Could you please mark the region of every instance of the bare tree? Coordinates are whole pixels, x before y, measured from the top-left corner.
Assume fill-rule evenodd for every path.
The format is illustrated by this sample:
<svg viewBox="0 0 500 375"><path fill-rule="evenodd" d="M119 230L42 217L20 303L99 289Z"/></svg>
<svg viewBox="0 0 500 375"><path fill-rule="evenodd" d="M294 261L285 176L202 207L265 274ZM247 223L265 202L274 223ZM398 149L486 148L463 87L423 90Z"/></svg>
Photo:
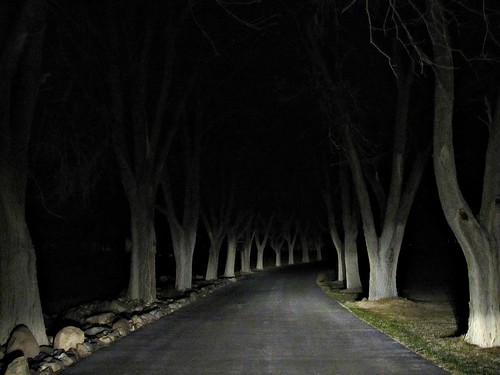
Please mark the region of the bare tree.
<svg viewBox="0 0 500 375"><path fill-rule="evenodd" d="M274 215L271 215L266 221L260 214L256 221L257 228L255 236L255 242L257 249L257 259L256 270L263 270L264 266L263 265L264 263L263 258L264 251L268 242L270 232L274 219Z"/></svg>
<svg viewBox="0 0 500 375"><path fill-rule="evenodd" d="M297 220L293 220L293 218L288 218L290 219L285 220L283 224L283 236L287 244L288 256L288 264L293 266L294 262L294 253L296 241L299 233L299 225Z"/></svg>
<svg viewBox="0 0 500 375"><path fill-rule="evenodd" d="M18 14L9 13L8 5L4 1L0 6L0 13L6 17L0 36L4 43L0 52L0 224L0 342L6 342L12 329L19 324L23 324L30 328L39 344L48 344L42 312L37 278L36 257L25 217L26 193L28 170L28 150L32 123L35 110L41 77L42 48L44 43L45 29L46 3L42 0L28 0L23 2ZM7 28L9 20L13 23Z"/></svg>
<svg viewBox="0 0 500 375"><path fill-rule="evenodd" d="M166 207L165 211L170 229L176 265L176 290L181 291L191 289L192 283L192 266L194 250L196 242L200 209L200 162L202 129L201 128L203 112L202 104L198 102L193 129L189 127L186 122L179 133L182 138L183 158L183 183L178 185L183 186L182 199L175 199L171 183L172 176L168 172L166 165L163 170L162 185ZM179 208L175 206L178 201L182 202Z"/></svg>
<svg viewBox="0 0 500 375"><path fill-rule="evenodd" d="M363 227L370 265L369 299L374 300L397 296L396 279L396 270L404 232L410 209L424 170L429 151L426 149L418 153L410 170L409 176L405 182L405 161L409 155L406 151L408 126L408 112L413 74L413 69L402 70L402 64L396 66L400 73L396 79L397 95L396 112L394 122L394 143L392 157L391 179L387 203L384 209L383 222L380 223L380 235L378 232L361 159L359 155L359 146L356 142L354 125L355 111L346 99L354 94L343 77L341 64L329 64L324 52L320 45L321 35L316 23L309 20L302 25L304 40L311 58L311 71L323 95L322 109L326 117L338 128L342 138L347 160L350 167L361 212Z"/></svg>
<svg viewBox="0 0 500 375"><path fill-rule="evenodd" d="M235 277L235 267L237 244L252 222L253 214L251 211L244 211L241 207L237 209L235 208L232 214L232 220L227 229L227 255L226 259L224 277Z"/></svg>
<svg viewBox="0 0 500 375"><path fill-rule="evenodd" d="M228 227L230 223L230 217L233 209L234 197L234 190L228 198L223 196L220 202L217 201L213 195L212 195L205 199L205 205L201 212L202 219L210 240L210 248L205 280L210 280L217 279L217 273L219 262L219 258L221 247L227 232Z"/></svg>
<svg viewBox="0 0 500 375"><path fill-rule="evenodd" d="M455 86L453 49L448 28L448 15L440 0L428 0L425 21L432 45L433 59L432 65L435 75L434 108L434 134L433 138L434 158L434 167L440 200L446 219L461 247L465 256L468 268L470 301L469 306L469 325L465 340L470 343L483 347L500 346L500 241L496 228L498 224L495 212L495 196L500 185L500 92L496 98L496 103L490 114L489 139L485 155L485 167L483 181L481 205L479 215L475 216L463 195L458 183L453 140L453 117Z"/></svg>
<svg viewBox="0 0 500 375"><path fill-rule="evenodd" d="M272 234L271 239L271 246L275 253L275 266L277 267L281 267L281 254L283 245L285 241L284 235L275 230Z"/></svg>
<svg viewBox="0 0 500 375"><path fill-rule="evenodd" d="M157 90L153 90L148 75L150 63L153 55L152 51L156 12L152 5L149 11L149 19L145 22L143 30L135 30L137 35L133 35L131 25L137 23L126 19L125 15L134 18L133 9L125 7L130 12L124 15L108 1L109 48L111 56L109 74L114 148L122 182L130 206L132 241L128 298L139 299L150 302L156 299L156 282L155 269L156 237L154 228L156 197L157 191L173 138L177 130L189 88L192 82L188 81L184 87L175 89L181 94L173 101L173 84L175 73L174 69L177 57L176 47L187 12L186 7L178 9L172 2L167 15L165 58L163 62L163 74ZM142 32L144 36L143 43L132 44Z"/></svg>
<svg viewBox="0 0 500 375"><path fill-rule="evenodd" d="M251 273L251 254L254 241L256 234L256 228L254 225L250 224L247 228L244 234L243 247L241 250L241 273Z"/></svg>

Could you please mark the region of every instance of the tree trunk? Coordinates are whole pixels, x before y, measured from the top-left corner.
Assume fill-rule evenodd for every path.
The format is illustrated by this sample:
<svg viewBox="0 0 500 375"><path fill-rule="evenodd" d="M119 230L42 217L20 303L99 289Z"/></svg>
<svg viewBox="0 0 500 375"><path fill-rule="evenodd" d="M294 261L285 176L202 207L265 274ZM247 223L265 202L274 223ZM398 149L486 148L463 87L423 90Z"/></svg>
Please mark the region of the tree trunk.
<svg viewBox="0 0 500 375"><path fill-rule="evenodd" d="M257 258L256 269L258 270L262 270L264 269L263 262L263 257L265 246L261 246L257 245Z"/></svg>
<svg viewBox="0 0 500 375"><path fill-rule="evenodd" d="M337 256L337 277L338 281L345 281L346 264L345 263L345 250L344 245L341 240L336 226L335 212L331 195L331 185L328 176L327 185L327 190L323 191L323 199L325 203L327 210L327 217L328 221L329 233L335 248Z"/></svg>
<svg viewBox="0 0 500 375"><path fill-rule="evenodd" d="M468 331L464 339L469 343L485 347L491 347L500 346L500 266L499 251L491 252L490 250L494 244L484 243L485 248L481 248L475 247L466 251L471 252L477 252L477 257L468 265L469 277L470 305Z"/></svg>
<svg viewBox="0 0 500 375"><path fill-rule="evenodd" d="M342 209L342 218L344 233L344 252L345 258L346 288L349 289L362 289L360 278L358 262L357 242L359 215L359 206L355 195L351 194L351 180L348 172L345 167L341 169L341 187Z"/></svg>
<svg viewBox="0 0 500 375"><path fill-rule="evenodd" d="M428 0L429 16L427 23L433 47L435 80L434 109L434 133L433 137L434 157L434 167L441 205L448 223L464 253L468 269L470 298L469 309L469 325L465 340L470 343L482 347L491 347L500 346L500 244L496 234L495 211L495 198L500 182L500 93L497 97L495 115L491 124L487 150L483 183L483 194L479 218L477 220L464 198L458 185L453 143L454 67L452 48L449 42L446 18L442 13L442 3Z"/></svg>
<svg viewBox="0 0 500 375"><path fill-rule="evenodd" d="M306 263L310 262L309 255L309 250L307 238L301 238L302 256L302 263Z"/></svg>
<svg viewBox="0 0 500 375"><path fill-rule="evenodd" d="M37 279L36 256L27 225L25 213L26 190L28 170L28 151L32 122L38 96L45 29L46 2L41 0L29 0L21 4L19 16L11 30L5 30L8 36L2 35L5 43L0 51L0 343L6 342L13 328L19 324L24 324L32 331L39 345L48 344L44 323ZM16 16L12 14L4 14L6 18Z"/></svg>
<svg viewBox="0 0 500 375"><path fill-rule="evenodd" d="M191 230L185 231L181 230L181 232L179 233L172 234L172 240L176 266L176 276L175 289L178 291L183 292L192 288L192 267L195 243L196 243L196 231Z"/></svg>
<svg viewBox="0 0 500 375"><path fill-rule="evenodd" d="M209 250L209 257L207 267L206 275L205 279L208 280L214 280L218 278L218 269L220 250L220 244L216 245L212 244Z"/></svg>
<svg viewBox="0 0 500 375"><path fill-rule="evenodd" d="M322 261L322 247L321 243L319 243L315 245L316 255L316 260L318 261Z"/></svg>
<svg viewBox="0 0 500 375"><path fill-rule="evenodd" d="M12 168L5 165L1 160L3 155L0 155L0 174L2 182L0 186L0 299L0 343L6 343L13 328L19 324L24 324L32 331L39 345L48 345L42 312L37 277L36 258L34 249L25 219L25 186L26 180L25 176L20 175Z"/></svg>
<svg viewBox="0 0 500 375"><path fill-rule="evenodd" d="M275 261L275 266L277 267L281 267L281 249L275 249L275 256L276 254Z"/></svg>
<svg viewBox="0 0 500 375"><path fill-rule="evenodd" d="M294 263L294 251L295 247L292 245L291 247L289 244L288 249L288 263L289 265L293 265Z"/></svg>
<svg viewBox="0 0 500 375"><path fill-rule="evenodd" d="M235 275L235 271L236 249L236 241L237 243L236 237L234 233L228 233L227 242L227 256L226 260L224 276L227 277L234 277Z"/></svg>
<svg viewBox="0 0 500 375"><path fill-rule="evenodd" d="M131 228L132 242L129 285L127 294L128 298L135 300L141 300L147 303L152 302L156 300L156 272L155 268L156 246L156 237L154 225L155 209L155 196L146 186L143 189L129 196L129 200L131 220Z"/></svg>
<svg viewBox="0 0 500 375"><path fill-rule="evenodd" d="M357 240L358 230L350 230L346 231L344 240L345 254L346 280L346 289L361 289L362 287L359 270L358 259L357 244Z"/></svg>
<svg viewBox="0 0 500 375"><path fill-rule="evenodd" d="M241 252L241 272L244 273L252 273L251 268L251 256L252 244L248 245L245 242L243 250Z"/></svg>

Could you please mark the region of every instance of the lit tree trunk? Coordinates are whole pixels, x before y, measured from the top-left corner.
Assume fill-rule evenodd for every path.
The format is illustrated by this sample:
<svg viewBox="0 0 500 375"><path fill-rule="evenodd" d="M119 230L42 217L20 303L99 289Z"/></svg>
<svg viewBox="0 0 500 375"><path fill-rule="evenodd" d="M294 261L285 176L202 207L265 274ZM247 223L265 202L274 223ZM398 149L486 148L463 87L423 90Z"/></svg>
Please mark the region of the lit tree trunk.
<svg viewBox="0 0 500 375"><path fill-rule="evenodd" d="M301 232L301 237L300 239L302 251L302 263L306 263L310 262L309 255L309 242L307 237L308 233L307 227L302 234Z"/></svg>
<svg viewBox="0 0 500 375"><path fill-rule="evenodd" d="M172 189L170 185L170 177L166 168L164 168L162 184L166 207L166 214L172 237L172 242L176 266L176 282L175 289L181 292L192 288L192 265L200 212L200 164L201 142L201 129L202 109L201 102L198 102L197 111L197 115L194 126L193 134L191 134L188 124L184 124L181 134L183 138L184 156L184 166L183 171L184 179L183 183L184 187L182 203L182 207L176 207Z"/></svg>
<svg viewBox="0 0 500 375"><path fill-rule="evenodd" d="M265 248L268 241L269 237L270 230L274 219L274 215L272 215L265 224L260 216L257 220L257 228L255 236L255 241L257 248L257 259L256 270L263 270L264 266L263 265L263 257Z"/></svg>
<svg viewBox="0 0 500 375"><path fill-rule="evenodd" d="M229 223L230 216L232 209L234 194L230 195L229 199L223 199L223 201L218 204L215 203L213 196L207 198L206 207L201 213L202 219L210 240L210 244L209 255L205 280L213 280L218 278L218 271L220 251Z"/></svg>
<svg viewBox="0 0 500 375"><path fill-rule="evenodd" d="M271 246L275 253L275 266L277 267L281 267L281 253L282 249L285 239L281 236L276 236L272 238L271 242Z"/></svg>
<svg viewBox="0 0 500 375"><path fill-rule="evenodd" d="M337 256L337 277L338 281L345 282L346 263L345 262L345 251L344 244L340 238L337 227L333 201L331 194L331 186L329 177L327 175L327 185L326 190L323 191L323 200L325 204L327 211L327 216L329 233L335 248Z"/></svg>
<svg viewBox="0 0 500 375"><path fill-rule="evenodd" d="M249 213L244 213L241 211L237 211L235 215L234 221L228 226L227 235L227 254L224 277L235 277L235 266L237 247L237 243L239 239L243 236L243 234L248 228L252 221L252 217L249 216Z"/></svg>
<svg viewBox="0 0 500 375"><path fill-rule="evenodd" d="M376 231L372 208L359 157L350 130L345 123L343 127L343 136L347 150L347 154L361 213L363 228L370 266L369 293L369 299L374 300L397 297L396 272L403 237L411 206L420 183L429 153L428 149L421 151L415 159L406 183L404 183L404 169L406 153L406 139L410 94L413 77L413 72L410 68L405 74L399 67L400 77L397 81L397 101L394 128L394 140L392 160L391 181L382 224L380 238Z"/></svg>
<svg viewBox="0 0 500 375"><path fill-rule="evenodd" d="M323 245L322 236L321 232L317 229L315 229L314 232L314 236L313 241L314 247L316 254L316 260L318 261L322 261L322 249Z"/></svg>
<svg viewBox="0 0 500 375"><path fill-rule="evenodd" d="M351 195L350 191L349 176L344 167L341 172L341 185L342 207L342 219L344 231L345 268L346 276L346 289L361 289L362 287L359 271L357 244L358 229L359 211L359 207L355 198Z"/></svg>
<svg viewBox="0 0 500 375"><path fill-rule="evenodd" d="M119 19L110 2L108 4L109 50L110 54L108 72L109 86L111 101L111 118L113 145L121 179L130 206L132 242L131 261L128 297L141 300L147 303L156 300L156 280L155 269L156 243L154 228L154 209L156 202L156 195L165 163L170 150L172 140L178 128L178 120L191 85L179 95L174 107L170 108L173 116L168 123L166 115L170 100L171 86L175 56L175 45L183 15L168 24L169 33L167 56L163 64L163 73L157 97L148 98L148 67L150 62L152 30L154 26L153 18L149 19L145 31L145 40L141 45L140 51L132 50L130 43L134 29L120 27L128 21ZM154 115L150 116L150 105L154 110ZM127 73L120 70L125 64ZM155 13L149 13L152 18Z"/></svg>
<svg viewBox="0 0 500 375"><path fill-rule="evenodd" d="M132 242L131 255L129 284L127 296L129 299L140 300L151 302L156 300L156 277L155 268L156 238L154 225L155 211L154 206L156 189L151 186L141 186L136 189L129 187L125 189L130 203L131 225L131 238Z"/></svg>
<svg viewBox="0 0 500 375"><path fill-rule="evenodd" d="M262 270L264 269L263 262L263 257L265 246L258 246L257 244L257 258L256 269L258 270Z"/></svg>
<svg viewBox="0 0 500 375"><path fill-rule="evenodd" d="M469 343L483 347L491 347L500 346L500 246L496 231L495 204L495 196L500 185L500 94L498 94L495 112L490 127L490 133L486 156L481 207L479 215L477 219L464 199L458 185L453 144L454 68L451 46L449 42L446 18L443 12L441 2L428 0L429 10L427 24L433 47L435 80L434 139L434 167L440 200L447 221L459 243L465 256L468 268L470 301L469 306L469 325L465 340Z"/></svg>
<svg viewBox="0 0 500 375"><path fill-rule="evenodd" d="M13 328L19 324L24 324L32 331L38 343L42 345L48 344L42 312L37 277L36 256L25 218L25 208L28 167L28 148L31 130L31 126L39 89L41 60L45 23L45 2L40 0L28 0L21 8L18 20L8 36L1 35L5 43L0 56L0 244L0 343L6 342ZM0 11L8 11L0 5Z"/></svg>
<svg viewBox="0 0 500 375"><path fill-rule="evenodd" d="M251 252L253 244L253 240L255 235L255 230L248 228L246 232L242 251L241 252L241 273L252 273L251 268Z"/></svg>
<svg viewBox="0 0 500 375"><path fill-rule="evenodd" d="M294 253L297 236L299 231L298 222L294 222L290 218L285 224L284 232L283 236L287 244L288 256L288 264L293 266L294 262ZM280 257L280 266L281 264L281 255Z"/></svg>
<svg viewBox="0 0 500 375"><path fill-rule="evenodd" d="M235 277L235 269L236 251L237 239L234 230L230 230L227 235L227 254L225 268L224 277Z"/></svg>
<svg viewBox="0 0 500 375"><path fill-rule="evenodd" d="M209 256L208 260L206 273L205 280L214 280L218 278L218 268L221 243L211 243L211 245L209 251Z"/></svg>
<svg viewBox="0 0 500 375"><path fill-rule="evenodd" d="M277 267L281 267L281 254L282 248L278 248L274 249L275 253L275 266Z"/></svg>

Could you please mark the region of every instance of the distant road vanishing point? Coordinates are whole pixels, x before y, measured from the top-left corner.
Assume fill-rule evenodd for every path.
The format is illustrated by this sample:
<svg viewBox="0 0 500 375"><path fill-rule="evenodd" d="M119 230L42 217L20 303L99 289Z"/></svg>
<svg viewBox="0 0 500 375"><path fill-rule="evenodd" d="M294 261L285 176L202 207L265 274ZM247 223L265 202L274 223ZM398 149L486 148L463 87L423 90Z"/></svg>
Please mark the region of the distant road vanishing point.
<svg viewBox="0 0 500 375"><path fill-rule="evenodd" d="M108 347L101 349L63 372L64 375L78 374L99 375L212 375L261 374L305 375L318 374L367 375L387 374L410 375L415 374L430 375L447 373L358 319L334 301L328 298L316 284L316 278L321 268L316 264L308 264L277 269L247 276L235 284L223 288L129 335Z"/></svg>

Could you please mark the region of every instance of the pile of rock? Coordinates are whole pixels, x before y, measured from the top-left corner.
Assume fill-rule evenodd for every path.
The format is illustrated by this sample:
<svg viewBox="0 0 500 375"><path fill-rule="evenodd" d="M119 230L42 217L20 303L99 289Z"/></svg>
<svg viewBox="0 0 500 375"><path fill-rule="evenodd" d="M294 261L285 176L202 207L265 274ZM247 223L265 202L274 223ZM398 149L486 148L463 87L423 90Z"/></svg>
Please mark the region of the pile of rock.
<svg viewBox="0 0 500 375"><path fill-rule="evenodd" d="M75 363L102 347L109 345L132 332L163 317L227 284L233 282L229 278L208 284L174 299L159 300L151 304L142 305L135 301L128 301L124 299L118 299L110 301L99 301L81 305L70 310L62 317L63 321L72 321L75 325L68 325L59 330L55 336L49 337L50 345L46 346L39 346L31 331L24 325L17 326L13 331L7 344L0 347L0 366L6 368L5 375L54 374Z"/></svg>

